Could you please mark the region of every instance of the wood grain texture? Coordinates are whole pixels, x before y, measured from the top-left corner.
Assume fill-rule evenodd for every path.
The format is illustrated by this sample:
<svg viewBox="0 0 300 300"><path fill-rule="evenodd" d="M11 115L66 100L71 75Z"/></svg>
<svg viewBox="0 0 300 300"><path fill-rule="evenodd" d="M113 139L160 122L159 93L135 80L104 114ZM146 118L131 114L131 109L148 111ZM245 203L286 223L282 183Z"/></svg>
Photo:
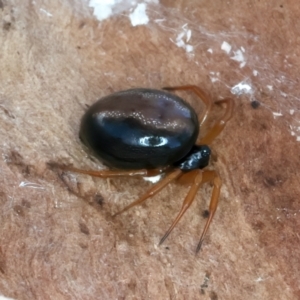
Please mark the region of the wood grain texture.
<svg viewBox="0 0 300 300"><path fill-rule="evenodd" d="M132 27L125 13L99 23L81 1L18 1L0 1L0 41L1 45L0 66L0 208L0 291L4 296L19 299L299 299L300 258L299 235L299 144L289 131L298 121L300 87L299 82L299 5L294 1L255 1L242 3L236 0L225 1L164 1L148 10L151 21L147 26ZM212 144L213 158L211 166L219 172L223 180L220 204L200 254L196 257L194 252L205 221L204 217L211 191L211 186L204 186L190 209L162 246L157 244L179 209L188 188L173 184L145 204L112 220L111 215L141 195L152 184L140 179L95 179L81 175L52 171L45 163L52 161L88 168L103 166L88 156L78 138L80 118L88 106L101 97L119 90L138 87L154 88L187 84L199 85L216 100L231 96L230 88L242 81L251 83L253 94L235 95L236 108L234 116L218 139ZM244 46L247 63L243 69L220 48L223 41L230 42L237 50ZM191 43L195 46L192 55L173 43L186 22L192 30ZM190 94L181 94L197 109L200 104ZM261 104L254 110L249 100L257 100ZM273 112L283 112L283 117L274 117ZM221 80L212 82L216 74ZM289 109L294 109L296 114L290 115ZM252 76L255 69L260 76Z"/></svg>

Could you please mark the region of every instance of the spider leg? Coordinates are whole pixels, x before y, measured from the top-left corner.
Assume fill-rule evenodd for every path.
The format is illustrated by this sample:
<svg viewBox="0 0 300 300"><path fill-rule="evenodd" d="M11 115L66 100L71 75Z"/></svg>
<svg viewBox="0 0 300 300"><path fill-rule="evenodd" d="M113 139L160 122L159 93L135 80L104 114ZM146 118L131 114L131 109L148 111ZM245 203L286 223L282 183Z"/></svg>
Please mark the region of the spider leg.
<svg viewBox="0 0 300 300"><path fill-rule="evenodd" d="M213 184L213 189L211 198L209 206L209 215L206 223L201 235L200 240L198 244L196 250L197 254L200 250L204 239L209 227L217 208L222 182L217 172L213 171L203 171L203 178L202 182L212 182Z"/></svg>
<svg viewBox="0 0 300 300"><path fill-rule="evenodd" d="M95 177L99 177L103 178L114 177L135 176L140 176L149 177L158 175L166 171L167 169L168 168L153 169L127 170L96 170L98 171L92 170L86 170L80 169L70 166L63 165L53 162L49 162L48 165L52 168L59 169L64 171L68 171L78 173L89 175Z"/></svg>
<svg viewBox="0 0 300 300"><path fill-rule="evenodd" d="M171 172L164 178L156 184L149 190L143 195L138 199L124 208L120 211L113 215L113 217L114 217L126 211L134 206L139 205L149 198L153 196L163 189L165 187L172 181L179 177L182 173L183 172L179 169L176 169L172 172Z"/></svg>
<svg viewBox="0 0 300 300"><path fill-rule="evenodd" d="M161 245L166 239L177 224L186 211L192 203L199 188L203 183L208 182L213 182L213 186L214 185L209 207L209 216L206 223L201 236L200 240L196 249L196 254L200 251L204 238L208 230L210 224L216 211L222 182L219 176L215 171L210 171L194 170L190 172L183 175L179 180L182 183L194 182L193 183L184 201L181 209L177 216L170 227L160 241L159 245Z"/></svg>
<svg viewBox="0 0 300 300"><path fill-rule="evenodd" d="M193 85L185 85L185 86L165 87L162 88L165 90L171 91L178 90L188 90L193 92L205 103L206 107L206 108L201 116L200 118L199 116L199 121L200 127L206 121L207 117L210 112L212 107L213 101L204 91L197 86Z"/></svg>
<svg viewBox="0 0 300 300"><path fill-rule="evenodd" d="M191 183L192 181L192 186L191 186L189 191L183 202L181 209L171 225L165 234L160 241L159 244L160 245L165 241L171 232L177 224L186 211L190 206L191 205L200 186L203 181L203 172L200 170L193 170L193 171L183 174L184 181L185 183L189 182Z"/></svg>
<svg viewBox="0 0 300 300"><path fill-rule="evenodd" d="M201 145L207 145L209 144L221 133L225 126L227 122L231 119L234 106L234 101L229 98L225 98L227 99L220 100L215 102L215 104L226 104L226 109L224 114L222 118L217 122L216 122L206 135L202 138L201 138L199 143L196 144Z"/></svg>

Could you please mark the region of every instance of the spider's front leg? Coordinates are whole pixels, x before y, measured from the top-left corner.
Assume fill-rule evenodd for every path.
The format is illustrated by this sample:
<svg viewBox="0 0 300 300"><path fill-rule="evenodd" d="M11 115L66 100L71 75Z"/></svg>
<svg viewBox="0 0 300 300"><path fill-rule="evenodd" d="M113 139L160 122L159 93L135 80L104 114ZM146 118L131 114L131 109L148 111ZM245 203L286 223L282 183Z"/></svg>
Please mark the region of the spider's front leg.
<svg viewBox="0 0 300 300"><path fill-rule="evenodd" d="M138 199L124 208L120 211L113 215L113 217L118 215L137 205L139 205L141 204L149 198L153 196L163 189L165 187L171 182L177 178L182 174L182 171L179 169L175 169L166 175L166 177L161 180L157 183L143 195Z"/></svg>
<svg viewBox="0 0 300 300"><path fill-rule="evenodd" d="M222 182L220 177L219 176L216 171L211 171L207 170L209 171L203 171L203 178L202 182L212 182L213 184L213 189L211 198L209 206L209 215L202 233L200 239L196 249L197 254L200 250L204 239L212 220L217 208L219 199Z"/></svg>
<svg viewBox="0 0 300 300"><path fill-rule="evenodd" d="M212 171L193 170L189 172L182 175L179 179L182 183L192 183L189 191L176 218L161 240L159 244L162 244L166 239L194 200L197 192L201 185L206 182L212 182L214 187L213 188L212 194L209 207L209 215L201 236L200 240L196 249L196 254L200 251L203 241L210 225L217 208L222 183L220 178L216 171Z"/></svg>

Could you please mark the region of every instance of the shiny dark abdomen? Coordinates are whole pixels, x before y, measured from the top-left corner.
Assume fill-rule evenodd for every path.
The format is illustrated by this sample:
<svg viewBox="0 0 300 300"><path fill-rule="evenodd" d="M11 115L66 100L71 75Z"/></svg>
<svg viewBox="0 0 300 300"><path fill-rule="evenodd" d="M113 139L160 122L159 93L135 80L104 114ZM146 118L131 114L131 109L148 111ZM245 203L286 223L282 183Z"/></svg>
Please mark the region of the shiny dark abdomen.
<svg viewBox="0 0 300 300"><path fill-rule="evenodd" d="M187 154L194 144L198 135L199 126L197 116L193 109L180 98L173 94L161 90L139 89L134 89L113 94L103 98L98 101L91 106L82 118L80 132L80 137L84 144L90 148L97 157L109 166L121 169L129 169L152 168L171 165ZM176 125L176 130L170 126L172 122ZM149 121L143 123L145 119Z"/></svg>

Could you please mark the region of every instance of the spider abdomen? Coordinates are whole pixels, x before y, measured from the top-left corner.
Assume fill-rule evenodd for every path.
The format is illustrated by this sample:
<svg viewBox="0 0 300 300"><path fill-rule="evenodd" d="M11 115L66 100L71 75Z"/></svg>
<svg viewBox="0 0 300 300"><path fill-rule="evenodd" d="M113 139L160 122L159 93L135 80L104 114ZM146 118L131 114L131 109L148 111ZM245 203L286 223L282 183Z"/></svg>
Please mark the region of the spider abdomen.
<svg viewBox="0 0 300 300"><path fill-rule="evenodd" d="M129 169L156 168L171 165L180 160L189 153L196 141L199 131L199 123L196 113L191 106L179 97L166 91L150 89L131 89L112 94L101 99L92 105L84 115L81 121L80 133L80 137L84 144L93 151L94 154L107 165L120 169Z"/></svg>

